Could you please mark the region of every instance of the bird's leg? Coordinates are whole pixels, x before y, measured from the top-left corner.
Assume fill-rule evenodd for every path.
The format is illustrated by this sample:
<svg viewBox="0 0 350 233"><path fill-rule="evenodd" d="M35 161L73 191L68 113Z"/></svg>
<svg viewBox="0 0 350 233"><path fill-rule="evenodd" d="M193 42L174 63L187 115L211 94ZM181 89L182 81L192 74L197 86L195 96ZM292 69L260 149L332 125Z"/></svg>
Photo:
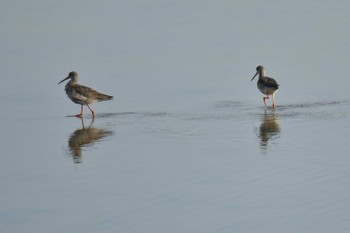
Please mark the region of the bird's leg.
<svg viewBox="0 0 350 233"><path fill-rule="evenodd" d="M92 114L93 119L94 117L94 112L91 107L87 104L86 103L87 106L90 110Z"/></svg>
<svg viewBox="0 0 350 233"><path fill-rule="evenodd" d="M83 105L81 105L81 110L80 114L74 115L74 116L78 118L82 118L83 116Z"/></svg>
<svg viewBox="0 0 350 233"><path fill-rule="evenodd" d="M265 96L267 97L263 97L264 104L266 107L266 99L269 99L269 95Z"/></svg>
<svg viewBox="0 0 350 233"><path fill-rule="evenodd" d="M275 100L274 95L272 95L272 99L273 103L272 102L272 107L275 108Z"/></svg>

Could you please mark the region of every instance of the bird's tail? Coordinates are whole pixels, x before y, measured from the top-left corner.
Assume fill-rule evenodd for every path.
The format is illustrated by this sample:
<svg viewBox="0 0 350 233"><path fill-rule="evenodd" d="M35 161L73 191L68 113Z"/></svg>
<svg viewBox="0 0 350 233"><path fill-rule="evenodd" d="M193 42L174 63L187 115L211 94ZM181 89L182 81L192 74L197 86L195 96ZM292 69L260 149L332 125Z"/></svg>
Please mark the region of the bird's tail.
<svg viewBox="0 0 350 233"><path fill-rule="evenodd" d="M104 94L99 95L97 98L100 102L101 101L113 100L113 96L108 95Z"/></svg>

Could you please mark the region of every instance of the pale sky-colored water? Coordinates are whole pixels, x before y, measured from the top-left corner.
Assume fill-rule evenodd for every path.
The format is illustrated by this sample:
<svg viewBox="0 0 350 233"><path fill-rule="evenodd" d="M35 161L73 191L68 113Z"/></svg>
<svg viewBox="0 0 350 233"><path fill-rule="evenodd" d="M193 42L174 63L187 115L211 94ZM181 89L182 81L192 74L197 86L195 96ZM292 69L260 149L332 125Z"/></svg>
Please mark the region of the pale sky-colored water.
<svg viewBox="0 0 350 233"><path fill-rule="evenodd" d="M349 85L348 72L350 53L348 43L350 36L348 12L350 5L347 1L327 2L311 1L275 2L243 1L49 1L2 1L0 5L0 74L2 82L0 89L1 116L0 197L0 226L3 232L251 232L350 232L350 223L348 138L349 132ZM64 84L57 85L72 69L79 73L79 82L115 97L113 101L95 104L96 118L93 123L87 110L85 121L65 116L78 113L81 108L69 100L64 92ZM276 96L277 109L265 108L255 82L250 82L257 65L264 65L268 75L276 79L281 86Z"/></svg>

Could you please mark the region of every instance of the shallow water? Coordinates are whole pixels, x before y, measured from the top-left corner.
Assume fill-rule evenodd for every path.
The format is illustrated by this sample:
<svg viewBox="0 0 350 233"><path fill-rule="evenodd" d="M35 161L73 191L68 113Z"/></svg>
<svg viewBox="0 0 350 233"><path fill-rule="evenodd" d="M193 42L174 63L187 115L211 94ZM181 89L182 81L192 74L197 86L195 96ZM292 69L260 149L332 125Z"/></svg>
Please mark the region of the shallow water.
<svg viewBox="0 0 350 233"><path fill-rule="evenodd" d="M349 191L350 164L348 142L350 113L348 67L349 54L348 2L326 3L298 2L278 4L274 2L266 2L263 8L260 2L251 1L238 4L232 1L206 2L188 1L184 2L130 1L106 2L97 6L92 1L75 2L68 6L61 3L36 1L30 4L10 2L0 4L0 24L4 31L0 45L2 62L0 72L4 83L0 88L0 102L2 107L0 143L1 147L0 166L0 220L1 232L244 232L350 232L350 212ZM84 120L66 116L78 113L81 108L66 97L63 85L57 85L73 68L80 74L80 83L114 96L115 100L92 105L97 116L93 120L87 109ZM255 82L249 82L255 73L255 66L263 64L269 76L274 77L281 86L276 95L277 108L265 107Z"/></svg>

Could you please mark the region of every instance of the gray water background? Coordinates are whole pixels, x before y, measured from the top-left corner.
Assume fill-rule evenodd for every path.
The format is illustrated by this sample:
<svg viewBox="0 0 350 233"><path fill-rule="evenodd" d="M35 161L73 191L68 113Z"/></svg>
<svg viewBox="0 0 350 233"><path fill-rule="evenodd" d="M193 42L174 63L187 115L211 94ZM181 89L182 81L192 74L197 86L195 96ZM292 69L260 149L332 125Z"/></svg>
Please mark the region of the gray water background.
<svg viewBox="0 0 350 233"><path fill-rule="evenodd" d="M153 1L0 1L0 78L0 129L0 222L1 232L259 232L350 232L350 218L349 99L350 22L348 1ZM87 108L84 121L66 116L80 112L80 107L69 100L64 92L64 84L57 85L72 69L79 73L80 83L114 96L115 100L92 105L97 115L93 122ZM264 65L269 75L278 81L280 88L276 95L277 108L263 107L262 95L256 87L256 81L250 82L257 65Z"/></svg>

